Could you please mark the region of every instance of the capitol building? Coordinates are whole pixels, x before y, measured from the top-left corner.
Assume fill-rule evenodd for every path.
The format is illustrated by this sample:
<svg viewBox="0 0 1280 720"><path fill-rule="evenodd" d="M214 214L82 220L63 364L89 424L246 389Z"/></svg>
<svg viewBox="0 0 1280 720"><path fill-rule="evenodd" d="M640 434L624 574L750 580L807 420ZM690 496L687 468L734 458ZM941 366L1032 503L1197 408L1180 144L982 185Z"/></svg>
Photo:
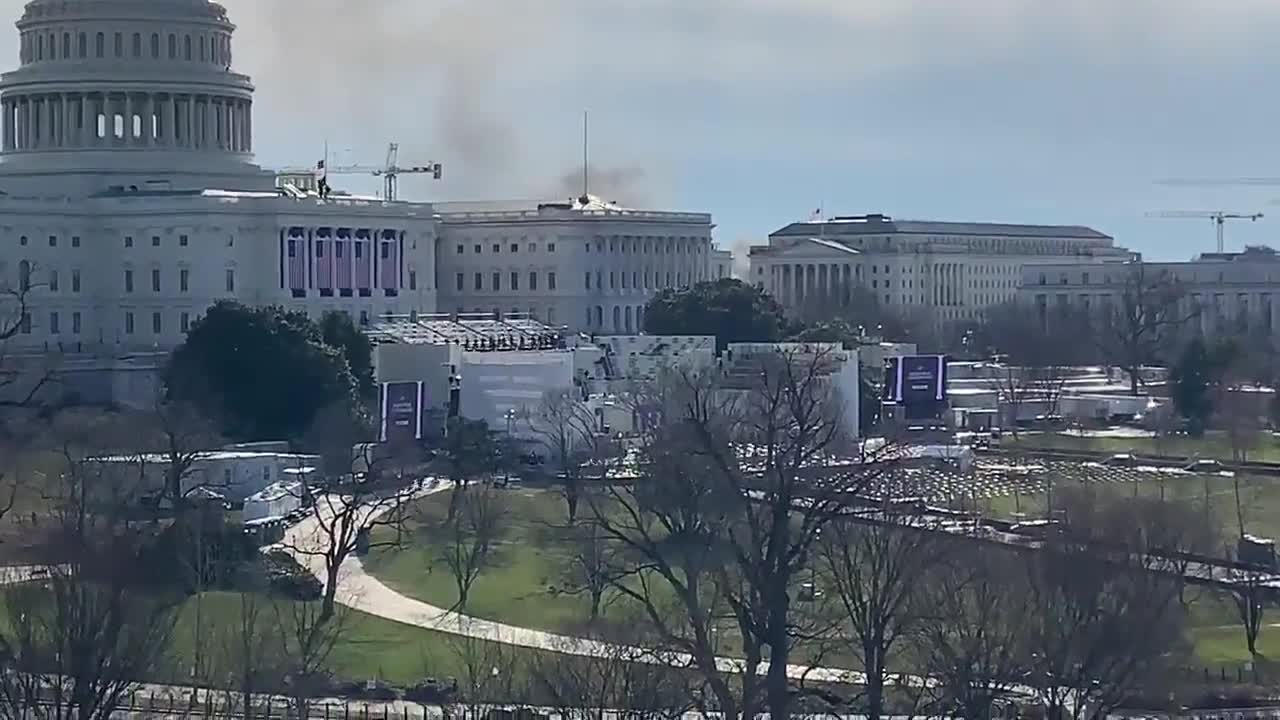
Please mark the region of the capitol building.
<svg viewBox="0 0 1280 720"><path fill-rule="evenodd" d="M446 207L334 193L322 197L301 183L296 186L254 163L253 86L250 77L234 70L233 25L223 7L207 0L30 0L17 24L21 36L19 66L0 76L0 102L4 113L0 176L0 281L15 332L5 346L6 357L61 357L68 368L99 377L81 393L112 400L129 368L154 368L206 308L221 299L289 308L317 317L328 310L344 311L365 324L383 317L448 312L527 313L577 332L624 333L639 329L645 302L660 290L712 278L718 260L708 214L629 210L588 195L563 202L499 208L478 203Z"/></svg>

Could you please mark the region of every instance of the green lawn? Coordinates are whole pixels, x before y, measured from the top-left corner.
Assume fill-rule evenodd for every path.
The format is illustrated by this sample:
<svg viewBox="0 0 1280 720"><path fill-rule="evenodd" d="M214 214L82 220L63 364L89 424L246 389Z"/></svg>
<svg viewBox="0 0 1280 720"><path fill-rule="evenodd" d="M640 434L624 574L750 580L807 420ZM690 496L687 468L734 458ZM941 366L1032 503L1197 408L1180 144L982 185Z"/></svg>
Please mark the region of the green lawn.
<svg viewBox="0 0 1280 720"><path fill-rule="evenodd" d="M590 601L584 596L564 593L565 575L574 544L566 524L566 510L562 499L554 492L523 489L499 491L508 504L508 518L502 539L489 567L477 578L470 592L466 614L527 627L568 632L584 627L590 616ZM408 538L396 547L375 548L365 560L365 567L386 584L404 594L440 607L454 607L458 598L455 580L449 569L436 558L438 544L430 528L444 517L450 494L442 493L420 500L408 528ZM385 527L375 534L374 540L391 540L394 530Z"/></svg>
<svg viewBox="0 0 1280 720"><path fill-rule="evenodd" d="M340 636L326 664L337 678L359 681L378 678L403 687L425 677L465 677L467 662L479 657L498 659L521 672L537 657L548 657L556 654L511 646L500 646L483 640L466 640L444 633L410 626L354 611L346 611ZM189 677L197 661L207 668L225 667L222 648L235 641L233 631L241 619L241 599L237 592L209 592L187 601L182 608L172 641L171 655L175 681ZM287 626L287 603L283 616L276 614L268 597L260 596L259 625ZM218 677L222 672L212 669L206 675ZM197 636L197 627L203 627L203 632Z"/></svg>
<svg viewBox="0 0 1280 720"><path fill-rule="evenodd" d="M522 626L566 632L581 631L589 614L586 599L556 592L570 548L563 502L555 492L521 489L505 493L511 508L506 535L494 566L484 572L473 587L466 613ZM434 562L429 536L411 528L411 540L400 546L375 550L366 560L366 567L390 586L407 595L447 608L457 601L452 574ZM1188 639L1194 646L1194 661L1211 667L1248 661L1243 634L1229 598L1212 592L1193 590ZM1173 477L1165 482L1166 497L1182 497L1203 504L1205 482L1209 484L1209 507L1213 522L1224 529L1223 538L1234 537L1236 520L1231 479L1216 476ZM1242 494L1245 501L1247 530L1261 534L1280 535L1280 479L1253 477L1242 479ZM442 493L419 502L419 523L440 519L447 506L448 496ZM1280 659L1280 627L1264 628L1258 641L1263 653ZM1155 483L1099 485L1105 492L1159 494L1159 486ZM1044 511L1045 496L1021 496L1022 511L1033 516ZM993 514L1010 515L1015 504L1011 497L989 501L987 510ZM827 657L826 664L849 665L849 657ZM1268 622L1280 623L1280 610L1273 610ZM613 609L615 616L625 614L618 604Z"/></svg>

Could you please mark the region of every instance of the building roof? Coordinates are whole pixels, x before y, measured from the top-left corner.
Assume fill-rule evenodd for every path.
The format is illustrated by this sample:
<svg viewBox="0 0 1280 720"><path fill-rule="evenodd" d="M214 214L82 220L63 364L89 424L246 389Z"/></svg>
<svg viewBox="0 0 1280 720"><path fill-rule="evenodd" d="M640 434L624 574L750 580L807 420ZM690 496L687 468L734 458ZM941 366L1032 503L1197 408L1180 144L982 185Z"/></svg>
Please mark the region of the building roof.
<svg viewBox="0 0 1280 720"><path fill-rule="evenodd" d="M403 317L391 317L373 324L369 329L369 336L377 342L408 344L448 345L454 344L477 350L529 350L548 349L564 345L560 329L546 325L526 316L505 316L501 320L489 314L463 314L458 316L442 315L427 315L409 318Z"/></svg>
<svg viewBox="0 0 1280 720"><path fill-rule="evenodd" d="M1112 239L1110 236L1088 227L1076 226L954 222L907 220L895 220L888 216L871 214L866 216L846 217L792 223L774 232L771 236L866 235L896 234L998 236L1040 238Z"/></svg>

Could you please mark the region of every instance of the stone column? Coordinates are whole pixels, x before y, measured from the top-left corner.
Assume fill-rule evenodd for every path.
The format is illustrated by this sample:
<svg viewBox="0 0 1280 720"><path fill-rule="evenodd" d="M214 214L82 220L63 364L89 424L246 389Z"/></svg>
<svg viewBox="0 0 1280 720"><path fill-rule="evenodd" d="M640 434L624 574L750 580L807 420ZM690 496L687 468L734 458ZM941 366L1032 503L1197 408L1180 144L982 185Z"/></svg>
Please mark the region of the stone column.
<svg viewBox="0 0 1280 720"><path fill-rule="evenodd" d="M141 115L140 128L142 137L140 144L148 148L154 144L155 132L155 108L154 95L150 93L144 93L141 98Z"/></svg>
<svg viewBox="0 0 1280 720"><path fill-rule="evenodd" d="M164 109L165 116L164 131L165 144L170 147L177 147L177 126L178 118L177 99L175 95L170 94L165 102Z"/></svg>
<svg viewBox="0 0 1280 720"><path fill-rule="evenodd" d="M60 98L63 99L63 107L58 114L58 145L61 147L69 147L72 143L72 132L69 131L72 126L72 96L68 95L64 91Z"/></svg>
<svg viewBox="0 0 1280 720"><path fill-rule="evenodd" d="M245 119L246 133L245 152L252 152L253 149L252 100L245 100Z"/></svg>
<svg viewBox="0 0 1280 720"><path fill-rule="evenodd" d="M3 148L6 152L12 149L11 144L13 117L11 100L4 100L2 106L4 114L3 137Z"/></svg>
<svg viewBox="0 0 1280 720"><path fill-rule="evenodd" d="M124 99L125 114L124 121L124 140L126 147L135 144L134 127L135 110L134 103L134 98L132 93L126 92Z"/></svg>
<svg viewBox="0 0 1280 720"><path fill-rule="evenodd" d="M208 149L212 149L216 148L216 128L215 105L213 96L208 96L205 103L203 117L202 146Z"/></svg>
<svg viewBox="0 0 1280 720"><path fill-rule="evenodd" d="M81 135L80 146L85 147L96 144L97 135L96 124L96 113L91 111L95 108L95 101L87 92L81 95Z"/></svg>
<svg viewBox="0 0 1280 720"><path fill-rule="evenodd" d="M195 123L194 108L194 95L187 95L185 101L185 111L183 146L190 148L194 147L194 140L193 131Z"/></svg>

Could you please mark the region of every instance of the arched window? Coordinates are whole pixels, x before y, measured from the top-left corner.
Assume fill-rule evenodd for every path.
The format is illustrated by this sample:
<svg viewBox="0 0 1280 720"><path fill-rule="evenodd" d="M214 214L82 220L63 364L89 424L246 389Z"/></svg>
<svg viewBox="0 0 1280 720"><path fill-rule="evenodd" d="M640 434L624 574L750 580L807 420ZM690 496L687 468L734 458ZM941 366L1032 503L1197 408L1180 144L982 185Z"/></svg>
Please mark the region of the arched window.
<svg viewBox="0 0 1280 720"><path fill-rule="evenodd" d="M169 59L177 59L177 39L175 34L169 34L168 39L168 55Z"/></svg>
<svg viewBox="0 0 1280 720"><path fill-rule="evenodd" d="M44 35L37 35L37 41L36 60L43 60L44 50Z"/></svg>
<svg viewBox="0 0 1280 720"><path fill-rule="evenodd" d="M78 57L83 59L87 57L87 35L81 31L78 36Z"/></svg>
<svg viewBox="0 0 1280 720"><path fill-rule="evenodd" d="M95 53L97 58L103 58L105 51L105 35L101 32L97 32L95 39Z"/></svg>
<svg viewBox="0 0 1280 720"><path fill-rule="evenodd" d="M160 37L158 33L153 33L151 36L150 46L151 44L151 57L157 60L160 56Z"/></svg>
<svg viewBox="0 0 1280 720"><path fill-rule="evenodd" d="M632 309L629 305L628 307L626 307L624 312L625 320L625 331L629 333L632 332L633 322L632 313Z"/></svg>
<svg viewBox="0 0 1280 720"><path fill-rule="evenodd" d="M64 31L62 41L62 57L65 59L70 59L72 55L71 33Z"/></svg>
<svg viewBox="0 0 1280 720"><path fill-rule="evenodd" d="M621 329L621 312L619 306L614 306L612 310L612 330L616 332Z"/></svg>
<svg viewBox="0 0 1280 720"><path fill-rule="evenodd" d="M184 35L184 60L189 61L193 60L192 49L192 40L190 35Z"/></svg>
<svg viewBox="0 0 1280 720"><path fill-rule="evenodd" d="M31 282L31 266L30 262L26 260L22 260L19 264L19 281L20 291L25 292L30 290Z"/></svg>
<svg viewBox="0 0 1280 720"><path fill-rule="evenodd" d="M133 33L132 38L132 56L139 59L142 55L142 37L140 33Z"/></svg>
<svg viewBox="0 0 1280 720"><path fill-rule="evenodd" d="M200 61L204 62L208 60L208 46L207 37L202 35L200 38Z"/></svg>
<svg viewBox="0 0 1280 720"><path fill-rule="evenodd" d="M114 53L115 57L119 58L124 56L124 45L123 34L119 32L115 32L113 37L114 43Z"/></svg>

